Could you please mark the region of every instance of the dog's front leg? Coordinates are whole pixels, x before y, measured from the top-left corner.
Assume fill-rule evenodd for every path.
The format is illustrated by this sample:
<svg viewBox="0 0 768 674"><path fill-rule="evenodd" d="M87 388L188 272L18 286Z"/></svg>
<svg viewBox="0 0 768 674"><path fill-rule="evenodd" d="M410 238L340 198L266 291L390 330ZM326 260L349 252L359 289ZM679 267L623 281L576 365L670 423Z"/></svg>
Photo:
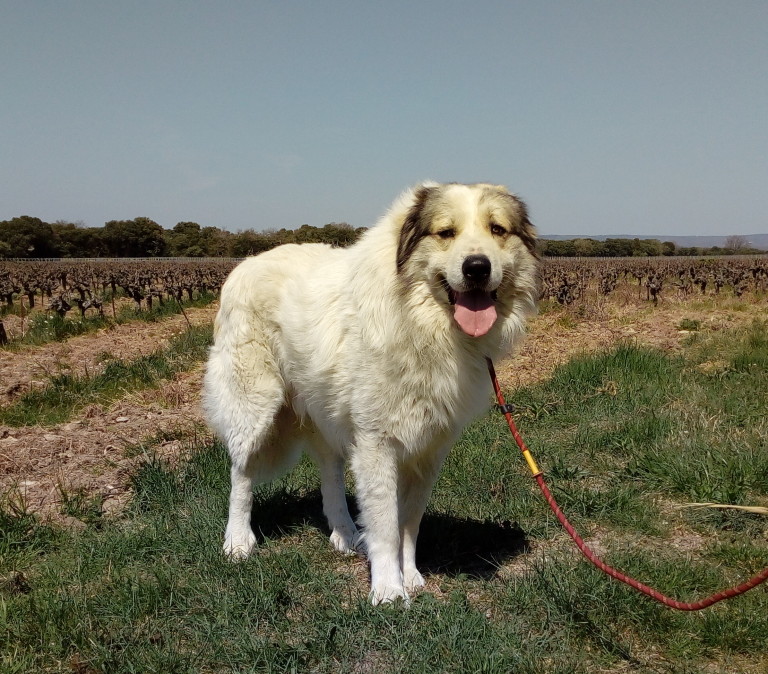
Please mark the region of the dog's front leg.
<svg viewBox="0 0 768 674"><path fill-rule="evenodd" d="M452 444L447 442L442 445L437 445L436 451L429 451L401 467L399 478L399 485L401 540L401 556L404 585L408 592L415 592L424 586L425 580L416 565L416 543L421 522L427 503L443 462Z"/></svg>
<svg viewBox="0 0 768 674"><path fill-rule="evenodd" d="M409 600L404 587L400 556L400 528L398 506L398 458L394 443L369 441L364 444L358 444L352 455L352 468L355 475L361 523L364 531L363 536L371 570L371 589L369 597L374 605L391 602L399 598Z"/></svg>
<svg viewBox="0 0 768 674"><path fill-rule="evenodd" d="M401 476L400 489L401 531L401 552L402 568L405 588L410 592L417 591L424 586L425 581L422 575L418 570L416 564L416 543L421 521L434 480L430 479L425 479L423 475L408 471Z"/></svg>

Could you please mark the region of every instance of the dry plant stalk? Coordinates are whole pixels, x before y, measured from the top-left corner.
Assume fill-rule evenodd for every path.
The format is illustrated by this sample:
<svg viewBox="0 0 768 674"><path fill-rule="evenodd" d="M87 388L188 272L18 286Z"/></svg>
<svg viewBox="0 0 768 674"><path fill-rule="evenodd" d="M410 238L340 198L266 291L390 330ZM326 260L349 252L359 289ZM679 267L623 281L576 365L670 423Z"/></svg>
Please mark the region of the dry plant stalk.
<svg viewBox="0 0 768 674"><path fill-rule="evenodd" d="M725 509L731 509L763 515L768 515L768 508L759 506L743 506L726 504L706 503L689 503L685 504L681 504L678 508L699 507L703 507Z"/></svg>

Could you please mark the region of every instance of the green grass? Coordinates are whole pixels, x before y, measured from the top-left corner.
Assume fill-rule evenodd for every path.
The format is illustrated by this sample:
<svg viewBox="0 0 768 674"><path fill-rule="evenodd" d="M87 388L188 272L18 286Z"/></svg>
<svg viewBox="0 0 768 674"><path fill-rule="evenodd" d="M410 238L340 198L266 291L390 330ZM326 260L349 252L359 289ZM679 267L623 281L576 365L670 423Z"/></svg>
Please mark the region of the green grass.
<svg viewBox="0 0 768 674"><path fill-rule="evenodd" d="M161 382L203 360L212 341L212 326L209 324L192 328L172 338L167 347L131 360L109 360L103 371L96 375L59 375L52 377L45 387L28 392L12 405L0 408L0 423L12 426L41 425L51 425L63 422L71 418L73 414L90 404L107 404L130 391L155 387Z"/></svg>
<svg viewBox="0 0 768 674"><path fill-rule="evenodd" d="M118 323L125 322L129 322L133 320L140 320L148 322L156 322L168 317L182 313L182 308L201 308L209 305L218 300L218 295L211 293L203 293L191 300L184 300L180 303L174 299L165 299L162 304L156 299L153 304L152 309L146 309L138 310L133 306L124 306L118 313L116 319Z"/></svg>
<svg viewBox="0 0 768 674"><path fill-rule="evenodd" d="M289 476L255 490L254 519L259 551L245 563L228 563L220 553L228 488L227 459L220 444L189 446L189 458L174 469L150 457L134 477L134 498L127 512L112 521L96 517L91 503L72 500L69 511L87 524L81 531L59 529L6 509L0 520L0 672L596 672L763 672L767 670L768 594L764 587L696 614L674 612L605 577L574 553L539 495L499 414L493 412L469 428L449 457L424 519L419 549L420 564L435 593L418 594L410 607L369 607L363 562L334 554L327 541L315 468L306 460ZM585 538L598 540L606 561L673 596L693 600L745 578L768 564L767 518L744 513L672 508L701 497L763 505L768 502L768 420L763 412L768 393L762 324L742 334L703 336L680 358L628 345L565 365L547 383L509 395L518 406L521 429L567 514ZM714 353L726 363L715 375L697 367Z"/></svg>
<svg viewBox="0 0 768 674"><path fill-rule="evenodd" d="M72 311L70 317L62 317L57 314L35 312L28 321L23 338L11 340L8 344L0 347L7 350L16 350L30 346L38 346L52 342L60 342L72 337L93 332L118 324L124 324L133 321L157 322L169 317L182 313L182 309L204 307L217 300L217 295L207 293L199 296L192 301L186 300L180 304L176 300L168 299L162 304L155 300L151 310L137 311L134 306L126 305L121 307L114 318L111 317L110 309L105 301L105 316L89 314L84 317L77 315L77 310Z"/></svg>
<svg viewBox="0 0 768 674"><path fill-rule="evenodd" d="M692 331L697 331L701 329L701 321L698 319L683 318L677 326L679 330Z"/></svg>
<svg viewBox="0 0 768 674"><path fill-rule="evenodd" d="M62 317L57 314L35 313L28 321L23 338L13 340L3 347L8 350L15 349L25 346L36 346L52 342L60 342L72 337L96 331L109 326L112 322L109 318L96 315L90 315L83 318L70 318Z"/></svg>

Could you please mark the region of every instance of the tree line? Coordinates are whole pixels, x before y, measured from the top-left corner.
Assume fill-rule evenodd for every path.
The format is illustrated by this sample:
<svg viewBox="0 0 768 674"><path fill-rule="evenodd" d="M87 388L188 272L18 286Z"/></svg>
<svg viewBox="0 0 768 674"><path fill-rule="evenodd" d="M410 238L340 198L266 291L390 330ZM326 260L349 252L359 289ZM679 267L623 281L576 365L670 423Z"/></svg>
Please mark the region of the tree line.
<svg viewBox="0 0 768 674"><path fill-rule="evenodd" d="M766 252L749 246L747 241L743 236L734 235L726 238L724 246L702 247L681 247L670 241L660 241L656 239L647 239L609 238L602 240L583 238L560 240L543 239L539 241L540 253L546 257L650 257L673 256L705 256L759 254Z"/></svg>
<svg viewBox="0 0 768 674"><path fill-rule="evenodd" d="M107 221L103 227L86 227L81 224L62 221L47 223L38 218L25 215L0 222L0 258L18 258L185 257L242 257L259 253L282 244L317 242L343 247L354 243L365 229L353 227L346 223L330 223L320 228L305 224L298 228L260 231L249 229L235 233L212 226L202 226L195 222L180 222L171 229L166 229L148 217ZM585 238L562 240L539 240L539 250L543 257L639 257L756 254L765 252L749 248L744 237L730 236L723 247L680 247L672 242L653 239L633 239L609 238L603 241Z"/></svg>
<svg viewBox="0 0 768 674"><path fill-rule="evenodd" d="M322 227L303 225L297 229L286 229L259 231L249 229L235 233L212 226L202 226L194 222L180 222L171 229L165 229L150 218L140 217L130 220L111 220L102 227L86 227L81 224L61 221L47 223L38 218L24 215L0 222L0 258L37 258L164 257L242 257L255 254L285 243L319 242L339 246L346 246L356 241L364 228L354 228L346 223L330 223Z"/></svg>

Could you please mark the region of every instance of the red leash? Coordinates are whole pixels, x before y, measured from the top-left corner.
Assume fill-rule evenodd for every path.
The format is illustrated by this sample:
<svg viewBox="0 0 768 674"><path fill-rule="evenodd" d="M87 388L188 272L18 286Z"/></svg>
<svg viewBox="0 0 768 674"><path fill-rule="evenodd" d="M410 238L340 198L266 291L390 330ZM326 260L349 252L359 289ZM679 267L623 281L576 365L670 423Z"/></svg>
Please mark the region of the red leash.
<svg viewBox="0 0 768 674"><path fill-rule="evenodd" d="M620 572L599 559L578 534L562 512L551 494L535 461L517 429L511 413L511 408L505 401L498 383L492 361L487 358L488 367L498 404L507 421L510 430L547 502L559 521L588 560L605 573L659 602L669 607L684 611L694 611L706 608L720 601L740 595L768 580L768 567L747 581L735 587L723 590L696 602L683 602L675 600L648 586Z"/></svg>

